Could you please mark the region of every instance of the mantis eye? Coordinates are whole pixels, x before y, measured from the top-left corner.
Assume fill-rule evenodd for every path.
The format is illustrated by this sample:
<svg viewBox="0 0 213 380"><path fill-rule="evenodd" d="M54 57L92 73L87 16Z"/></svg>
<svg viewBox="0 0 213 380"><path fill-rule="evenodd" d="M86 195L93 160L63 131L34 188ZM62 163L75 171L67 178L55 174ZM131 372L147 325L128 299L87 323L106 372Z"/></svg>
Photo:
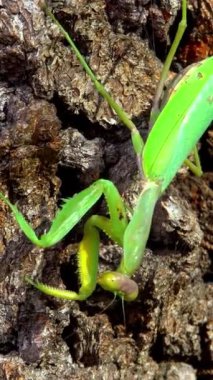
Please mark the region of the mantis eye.
<svg viewBox="0 0 213 380"><path fill-rule="evenodd" d="M103 289L114 293L128 302L132 301L136 299L138 295L138 286L135 281L134 281L127 276L118 272L106 272L104 273L99 275L97 282Z"/></svg>

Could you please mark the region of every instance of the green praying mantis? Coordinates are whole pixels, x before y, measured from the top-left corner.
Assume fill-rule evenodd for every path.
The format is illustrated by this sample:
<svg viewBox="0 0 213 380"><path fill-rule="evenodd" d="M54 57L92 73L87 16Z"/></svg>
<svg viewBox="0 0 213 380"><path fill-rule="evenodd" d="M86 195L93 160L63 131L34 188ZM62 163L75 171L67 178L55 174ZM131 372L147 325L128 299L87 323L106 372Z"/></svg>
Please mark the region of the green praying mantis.
<svg viewBox="0 0 213 380"><path fill-rule="evenodd" d="M104 289L113 293L126 301L134 301L138 295L138 285L130 278L138 269L142 261L151 226L153 214L156 203L170 183L185 160L190 167L197 175L201 174L201 169L194 163L190 162L187 158L213 119L213 57L208 58L197 64L190 66L178 82L174 83L170 97L163 109L159 110L159 101L165 79L175 52L186 26L186 0L182 0L182 20L164 68L151 115L151 123L152 127L146 142L143 141L136 127L124 110L120 107L97 79L71 38L48 8L44 10L58 26L82 65L93 82L98 92L104 97L126 127L130 129L133 148L136 155L143 184L143 189L139 197L130 221L128 219L125 205L117 189L111 181L104 179L99 179L87 188L72 197L65 200L63 205L56 215L48 232L38 238L33 229L16 207L0 192L0 199L8 205L21 229L30 241L39 247L44 248L50 247L62 240L100 198L103 194L109 210L109 217L94 215L89 218L84 226L83 238L80 243L77 255L80 286L79 292L55 288L28 278L27 281L45 294L68 300L85 300L92 294L98 284ZM103 231L107 236L123 248L123 255L119 266L116 271L110 271L98 274L98 261L100 237L99 230Z"/></svg>

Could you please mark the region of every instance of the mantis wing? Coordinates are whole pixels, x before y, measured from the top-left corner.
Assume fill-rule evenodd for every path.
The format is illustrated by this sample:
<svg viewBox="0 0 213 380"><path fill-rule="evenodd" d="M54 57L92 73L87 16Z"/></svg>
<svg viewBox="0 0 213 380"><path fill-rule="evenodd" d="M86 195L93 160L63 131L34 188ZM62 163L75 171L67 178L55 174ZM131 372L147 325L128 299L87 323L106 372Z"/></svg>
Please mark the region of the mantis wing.
<svg viewBox="0 0 213 380"><path fill-rule="evenodd" d="M213 119L213 57L210 57L196 65L191 67L188 71L175 87L171 96L168 102L157 119L150 133L144 148L142 160L143 164L143 171L147 179L161 183L161 188L162 192L165 190L182 164L194 147Z"/></svg>

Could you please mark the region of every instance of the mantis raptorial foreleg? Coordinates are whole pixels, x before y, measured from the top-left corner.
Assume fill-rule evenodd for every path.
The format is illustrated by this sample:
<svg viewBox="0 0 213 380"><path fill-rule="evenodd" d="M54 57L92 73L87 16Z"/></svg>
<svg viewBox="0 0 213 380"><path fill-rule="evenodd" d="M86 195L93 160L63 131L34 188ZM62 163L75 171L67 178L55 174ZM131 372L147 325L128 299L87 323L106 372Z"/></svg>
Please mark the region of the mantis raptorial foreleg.
<svg viewBox="0 0 213 380"><path fill-rule="evenodd" d="M100 179L93 183L91 186L70 198L64 201L62 208L57 213L55 219L54 219L48 232L44 234L39 238L36 235L33 229L18 210L16 206L11 203L1 192L0 197L10 208L18 224L22 226L22 229L26 236L36 245L42 248L47 248L59 242L81 219L86 213L97 201L104 194L107 203L111 220L109 224L105 221L102 221L101 228L106 230L106 233L114 240L122 245L122 236L127 224L127 219L125 210L122 199L116 188L111 181L103 180Z"/></svg>
<svg viewBox="0 0 213 380"><path fill-rule="evenodd" d="M48 286L38 282L34 282L28 278L27 281L34 285L39 289L47 294L51 294L57 297L72 300L83 300L89 297L96 287L97 280L99 245L99 235L98 228L105 233L114 241L121 246L123 246L123 238L128 223L124 204L118 191L111 181L103 180L98 180L89 187L65 202L61 209L58 212L48 232L38 238L32 228L15 206L0 192L0 197L11 209L17 222L18 222L26 236L36 245L43 248L46 248L55 244L65 236L71 228L73 228L86 213L97 201L104 194L109 212L109 218L102 216L95 215L91 216L85 224L83 238L79 246L78 255L78 263L79 275L81 286L78 293L70 291L62 290ZM131 280L124 275L118 274L115 272L109 272L107 277L111 278L111 291L121 294L126 300L130 300L137 295L137 285ZM99 276L98 282L102 283L102 277ZM120 289L125 286L125 293Z"/></svg>

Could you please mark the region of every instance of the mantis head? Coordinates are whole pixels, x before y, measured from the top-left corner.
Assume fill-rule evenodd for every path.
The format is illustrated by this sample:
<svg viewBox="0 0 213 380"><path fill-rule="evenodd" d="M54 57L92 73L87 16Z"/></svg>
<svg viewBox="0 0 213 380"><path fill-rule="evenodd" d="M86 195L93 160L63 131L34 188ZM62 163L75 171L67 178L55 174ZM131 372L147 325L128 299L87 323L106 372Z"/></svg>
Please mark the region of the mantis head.
<svg viewBox="0 0 213 380"><path fill-rule="evenodd" d="M99 275L97 282L102 288L108 291L112 292L117 295L125 301L130 302L136 299L138 295L138 286L135 281L134 281L124 274L117 272L109 271L111 272L105 272Z"/></svg>

